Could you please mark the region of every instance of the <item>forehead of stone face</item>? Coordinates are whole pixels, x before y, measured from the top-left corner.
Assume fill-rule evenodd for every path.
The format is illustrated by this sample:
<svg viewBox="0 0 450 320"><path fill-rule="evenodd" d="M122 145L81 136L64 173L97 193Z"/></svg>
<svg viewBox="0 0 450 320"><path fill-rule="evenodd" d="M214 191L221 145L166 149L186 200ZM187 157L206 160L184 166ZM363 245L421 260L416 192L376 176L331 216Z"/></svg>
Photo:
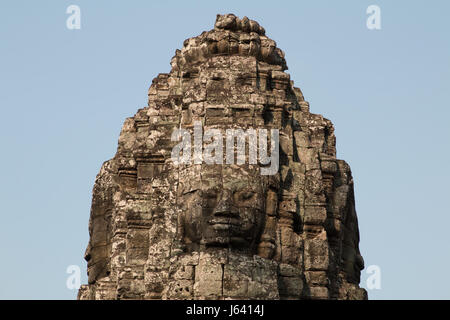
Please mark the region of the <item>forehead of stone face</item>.
<svg viewBox="0 0 450 320"><path fill-rule="evenodd" d="M178 182L178 196L182 196L185 194L190 193L197 190L201 190L201 175L202 165L190 164L188 165L180 165L178 176L179 177Z"/></svg>
<svg viewBox="0 0 450 320"><path fill-rule="evenodd" d="M260 167L256 165L243 164L245 165L222 165L222 182L223 188L230 190L234 192L238 192L244 190L251 191L262 194L264 191L264 178L260 173Z"/></svg>
<svg viewBox="0 0 450 320"><path fill-rule="evenodd" d="M234 192L238 192L244 190L252 191L258 193L264 193L266 182L266 177L260 174L260 167L257 165L248 165L250 164L238 165L219 164L211 165L207 164L195 165L188 165L181 169L179 175L180 179L179 182L180 194L185 194L193 191L200 190L206 191L209 190L214 190L218 192L223 189L226 189Z"/></svg>
<svg viewBox="0 0 450 320"><path fill-rule="evenodd" d="M190 164L182 166L179 171L178 194L181 195L189 193L200 190L216 189L218 190L222 188L222 165L209 165L204 163L202 164Z"/></svg>
<svg viewBox="0 0 450 320"><path fill-rule="evenodd" d="M211 190L220 191L223 187L222 165L215 165L201 164L201 176L198 178L201 179L201 189L204 191Z"/></svg>

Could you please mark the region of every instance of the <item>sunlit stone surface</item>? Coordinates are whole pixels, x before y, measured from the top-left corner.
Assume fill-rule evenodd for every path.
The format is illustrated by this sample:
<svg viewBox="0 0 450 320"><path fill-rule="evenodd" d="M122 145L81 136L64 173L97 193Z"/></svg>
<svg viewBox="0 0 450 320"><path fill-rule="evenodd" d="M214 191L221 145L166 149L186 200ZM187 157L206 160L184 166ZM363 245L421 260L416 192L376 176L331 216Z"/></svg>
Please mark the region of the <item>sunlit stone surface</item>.
<svg viewBox="0 0 450 320"><path fill-rule="evenodd" d="M300 89L295 88L288 73L284 54L258 23L245 17L240 19L230 14L217 16L214 29L185 41L182 49L171 59L171 73L158 75L153 81L148 93L148 107L139 110L134 117L126 119L120 135L117 153L114 158L104 163L95 182L89 226L90 239L85 257L88 262L88 284L80 287L78 299L367 299L365 289L358 288L364 263L358 248L359 238L351 172L346 161L336 159L334 128L331 122L320 115L311 113ZM171 159L171 151L178 141L170 141L174 129L184 128L192 133L195 121L201 121L204 130L215 128L224 133L229 128L279 129L279 169L276 175L260 175L260 164L187 164L175 165Z"/></svg>

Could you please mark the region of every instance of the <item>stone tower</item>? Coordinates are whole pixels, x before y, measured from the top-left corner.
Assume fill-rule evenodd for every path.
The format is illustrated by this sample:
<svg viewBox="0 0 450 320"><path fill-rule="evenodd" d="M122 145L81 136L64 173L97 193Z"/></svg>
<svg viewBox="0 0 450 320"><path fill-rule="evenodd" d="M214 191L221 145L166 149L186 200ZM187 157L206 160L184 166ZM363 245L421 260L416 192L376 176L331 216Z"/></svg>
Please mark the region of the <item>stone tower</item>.
<svg viewBox="0 0 450 320"><path fill-rule="evenodd" d="M256 21L228 14L217 16L214 29L184 41L183 48L177 51L171 61L171 73L159 74L153 81L148 92L148 105L126 120L121 131L116 156L104 163L95 181L89 225L90 240L85 255L88 265L88 284L80 287L78 299L367 299L366 290L359 288L360 272L365 265L359 251L359 235L351 172L346 161L336 159L334 128L331 122L320 115L310 113L308 103L285 71L287 67L283 52ZM263 175L260 170L267 165L250 161L250 149L242 161L206 163L201 158L187 163L174 163L173 150L181 141L173 134L178 129L192 136L200 123L202 133L212 132L225 137L228 129L277 131L276 148L270 151L277 156L278 168L274 174ZM206 150L207 142L204 136L200 151ZM238 151L232 139L233 155ZM224 141L214 140L221 146L227 145ZM215 148L215 156L222 157Z"/></svg>

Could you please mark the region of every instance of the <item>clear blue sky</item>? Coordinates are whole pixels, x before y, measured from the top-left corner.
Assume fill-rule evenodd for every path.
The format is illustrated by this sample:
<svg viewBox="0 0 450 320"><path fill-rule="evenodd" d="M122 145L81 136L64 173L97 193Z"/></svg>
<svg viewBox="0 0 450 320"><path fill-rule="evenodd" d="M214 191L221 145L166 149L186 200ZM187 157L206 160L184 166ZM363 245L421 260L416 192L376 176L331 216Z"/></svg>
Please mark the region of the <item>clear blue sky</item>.
<svg viewBox="0 0 450 320"><path fill-rule="evenodd" d="M379 265L382 273L381 290L369 290L370 299L450 299L450 255L448 235L449 216L450 60L450 2L446 1L270 1L114 1L108 0L36 1L1 0L0 5L0 128L1 166L0 299L74 299L77 291L66 289L67 265L80 265L83 274L82 283L86 282L83 254L88 240L88 221L93 183L103 161L113 157L123 121L146 104L147 90L156 74L170 71L169 60L185 39L212 28L217 13L231 13L257 20L285 52L291 77L302 90L314 113L319 113L332 120L336 128L338 156L350 164L353 172L361 238L360 248L367 265ZM366 26L366 9L371 3L381 7L381 30L368 30ZM68 30L66 9L71 3L81 7L81 30ZM361 283L364 287L367 276L363 270Z"/></svg>

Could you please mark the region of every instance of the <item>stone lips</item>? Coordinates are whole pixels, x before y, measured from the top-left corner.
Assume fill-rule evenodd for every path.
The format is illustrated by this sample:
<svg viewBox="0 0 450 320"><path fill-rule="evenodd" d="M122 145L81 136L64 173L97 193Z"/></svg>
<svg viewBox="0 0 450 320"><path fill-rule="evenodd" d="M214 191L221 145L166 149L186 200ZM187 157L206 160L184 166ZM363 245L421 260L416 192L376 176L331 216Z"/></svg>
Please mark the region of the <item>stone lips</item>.
<svg viewBox="0 0 450 320"><path fill-rule="evenodd" d="M214 29L185 41L182 49L171 59L171 73L158 75L153 81L148 93L148 107L139 110L134 117L126 119L120 135L117 152L114 158L104 163L95 181L89 225L90 238L85 257L88 262L88 284L80 287L78 299L367 299L365 289L358 288L364 263L359 251L359 235L351 172L347 162L336 159L334 128L331 122L320 115L311 113L300 89L293 86L282 51L265 34L265 30L255 21L229 14L217 16ZM171 151L175 144L169 137L176 128L193 129L194 121L201 121L204 128L215 128L222 131L232 127L280 129L280 169L276 176L262 176L254 165L174 165L171 161ZM246 225L239 233L244 241L233 243L231 230ZM223 227L207 228L204 221L220 221ZM213 230L220 230L220 242L217 235Z"/></svg>

